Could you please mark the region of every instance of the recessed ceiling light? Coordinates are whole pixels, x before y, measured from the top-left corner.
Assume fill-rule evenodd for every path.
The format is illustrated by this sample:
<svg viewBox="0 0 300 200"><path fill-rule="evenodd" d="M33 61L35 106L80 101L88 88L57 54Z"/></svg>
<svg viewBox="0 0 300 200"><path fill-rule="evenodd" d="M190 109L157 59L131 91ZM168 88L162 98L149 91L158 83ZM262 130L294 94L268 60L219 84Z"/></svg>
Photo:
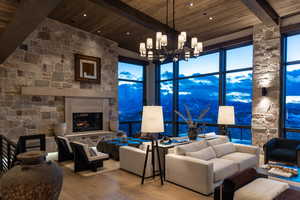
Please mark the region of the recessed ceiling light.
<svg viewBox="0 0 300 200"><path fill-rule="evenodd" d="M125 33L127 36L131 35L131 33L129 31Z"/></svg>
<svg viewBox="0 0 300 200"><path fill-rule="evenodd" d="M97 30L97 33L101 33L101 30Z"/></svg>
<svg viewBox="0 0 300 200"><path fill-rule="evenodd" d="M214 18L213 17L209 17L209 19L211 22Z"/></svg>
<svg viewBox="0 0 300 200"><path fill-rule="evenodd" d="M85 13L82 15L85 17L87 17L87 14Z"/></svg>
<svg viewBox="0 0 300 200"><path fill-rule="evenodd" d="M193 1L192 3L191 1L189 4L190 7L193 7L194 5Z"/></svg>

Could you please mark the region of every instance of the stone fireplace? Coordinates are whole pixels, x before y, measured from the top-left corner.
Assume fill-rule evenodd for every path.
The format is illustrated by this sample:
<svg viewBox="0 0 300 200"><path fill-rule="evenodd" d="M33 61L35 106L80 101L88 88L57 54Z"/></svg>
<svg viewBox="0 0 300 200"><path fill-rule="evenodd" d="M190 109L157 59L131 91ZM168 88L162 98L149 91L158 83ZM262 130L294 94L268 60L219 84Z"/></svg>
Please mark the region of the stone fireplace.
<svg viewBox="0 0 300 200"><path fill-rule="evenodd" d="M65 97L65 115L67 126L67 134L87 133L92 132L103 131L108 130L109 118L109 99L102 98L70 97Z"/></svg>

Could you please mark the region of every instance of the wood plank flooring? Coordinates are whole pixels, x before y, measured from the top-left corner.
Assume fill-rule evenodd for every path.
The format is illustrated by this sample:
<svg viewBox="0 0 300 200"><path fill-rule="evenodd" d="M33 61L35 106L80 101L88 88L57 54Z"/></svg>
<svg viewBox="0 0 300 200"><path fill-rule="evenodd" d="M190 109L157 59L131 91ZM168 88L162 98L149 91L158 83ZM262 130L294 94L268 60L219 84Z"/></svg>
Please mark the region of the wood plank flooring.
<svg viewBox="0 0 300 200"><path fill-rule="evenodd" d="M202 195L167 182L161 187L158 176L155 180L151 179L147 180L144 185L140 184L141 179L137 176L121 170L117 170L106 172L92 176L84 176L73 173L69 168L63 167L64 171L64 180L62 192L60 196L60 200L212 200L213 198Z"/></svg>

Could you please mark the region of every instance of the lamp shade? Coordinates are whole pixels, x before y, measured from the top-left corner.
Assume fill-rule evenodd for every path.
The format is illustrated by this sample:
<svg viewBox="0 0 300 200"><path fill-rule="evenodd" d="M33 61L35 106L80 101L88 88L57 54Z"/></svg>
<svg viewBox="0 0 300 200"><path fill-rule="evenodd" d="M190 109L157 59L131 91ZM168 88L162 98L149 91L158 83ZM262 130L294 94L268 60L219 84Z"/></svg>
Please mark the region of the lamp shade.
<svg viewBox="0 0 300 200"><path fill-rule="evenodd" d="M229 125L234 125L235 123L235 118L234 107L232 106L219 106L218 119L218 124Z"/></svg>
<svg viewBox="0 0 300 200"><path fill-rule="evenodd" d="M142 119L141 132L144 133L159 133L164 132L164 124L162 107L160 106L144 106L143 109Z"/></svg>

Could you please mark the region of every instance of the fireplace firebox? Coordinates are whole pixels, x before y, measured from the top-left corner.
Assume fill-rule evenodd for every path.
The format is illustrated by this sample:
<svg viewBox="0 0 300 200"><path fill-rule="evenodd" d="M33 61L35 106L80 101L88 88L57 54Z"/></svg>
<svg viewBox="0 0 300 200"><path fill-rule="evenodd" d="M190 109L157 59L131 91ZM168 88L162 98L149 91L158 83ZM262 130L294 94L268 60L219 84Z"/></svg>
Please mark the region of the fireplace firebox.
<svg viewBox="0 0 300 200"><path fill-rule="evenodd" d="M103 130L103 113L99 112L95 113L73 113L73 132L77 132L92 131Z"/></svg>

